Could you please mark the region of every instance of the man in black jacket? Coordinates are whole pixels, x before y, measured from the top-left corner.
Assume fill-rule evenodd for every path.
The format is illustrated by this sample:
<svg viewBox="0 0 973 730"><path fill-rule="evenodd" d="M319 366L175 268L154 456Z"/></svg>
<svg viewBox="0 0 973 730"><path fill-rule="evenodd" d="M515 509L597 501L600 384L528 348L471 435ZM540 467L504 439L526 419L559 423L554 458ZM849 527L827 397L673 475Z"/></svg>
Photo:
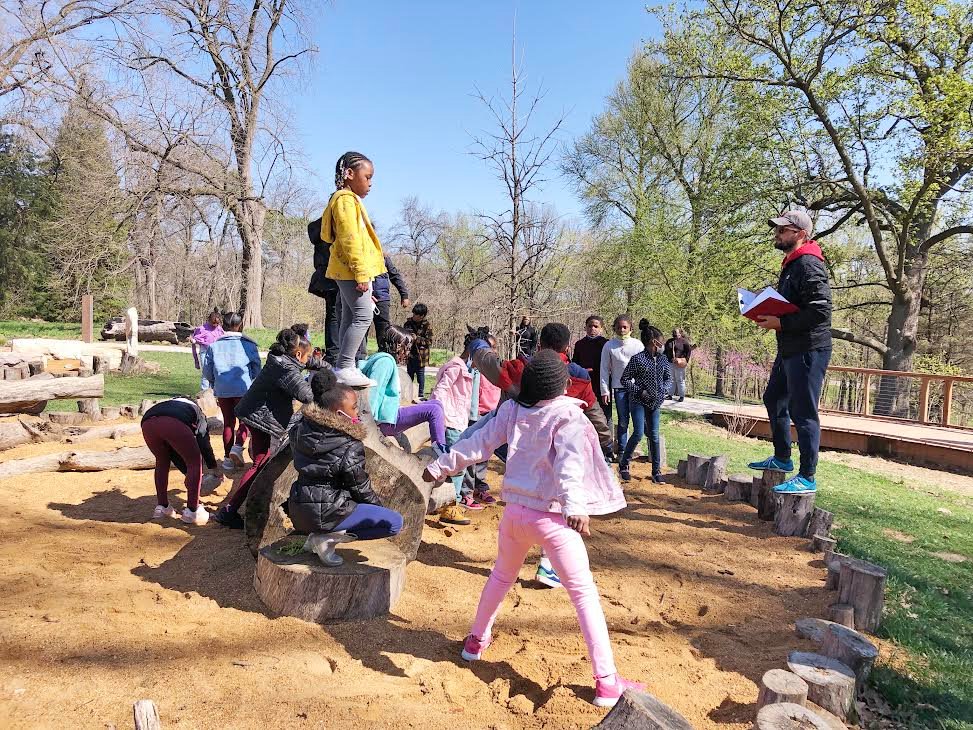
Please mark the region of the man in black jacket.
<svg viewBox="0 0 973 730"><path fill-rule="evenodd" d="M781 317L767 316L759 318L758 325L776 332L778 351L763 399L767 408L774 444L774 455L766 460L749 464L750 468L792 471L790 427L792 420L797 430L800 461L799 473L774 489L777 493L808 494L816 490L815 474L820 442L818 404L825 374L832 352L831 324L832 302L828 273L820 247L811 239L812 221L803 211L789 210L767 222L775 231L775 247L785 254L777 289L782 296L798 307L798 311Z"/></svg>

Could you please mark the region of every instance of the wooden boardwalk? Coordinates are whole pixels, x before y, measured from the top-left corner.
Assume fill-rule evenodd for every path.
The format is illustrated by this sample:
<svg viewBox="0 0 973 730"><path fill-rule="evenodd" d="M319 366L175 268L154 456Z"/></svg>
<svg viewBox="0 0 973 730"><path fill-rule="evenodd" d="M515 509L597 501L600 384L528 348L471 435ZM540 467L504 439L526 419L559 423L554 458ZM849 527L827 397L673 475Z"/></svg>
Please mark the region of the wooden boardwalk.
<svg viewBox="0 0 973 730"><path fill-rule="evenodd" d="M821 418L821 448L850 451L892 458L913 464L973 474L973 430L924 425L897 420L829 413L822 413ZM726 426L729 416L746 418L751 435L762 438L770 438L769 420L763 406L747 405L739 406L729 403L699 399L688 399L682 403L667 401L663 408L706 416L716 425Z"/></svg>

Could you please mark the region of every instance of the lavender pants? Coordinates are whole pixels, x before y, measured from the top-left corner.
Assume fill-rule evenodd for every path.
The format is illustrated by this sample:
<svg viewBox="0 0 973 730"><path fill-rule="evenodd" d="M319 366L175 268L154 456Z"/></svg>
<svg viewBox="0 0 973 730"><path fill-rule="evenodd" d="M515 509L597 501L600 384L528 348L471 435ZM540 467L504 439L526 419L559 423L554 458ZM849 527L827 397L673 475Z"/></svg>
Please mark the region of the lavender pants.
<svg viewBox="0 0 973 730"><path fill-rule="evenodd" d="M606 622L599 596L589 565L588 555L581 535L567 526L564 517L558 513L541 512L516 504L507 504L499 527L497 560L481 595L471 632L475 636L481 639L491 634L493 625L504 597L517 578L528 551L535 545L542 546L574 605L582 634L586 643L596 679L616 674L616 670Z"/></svg>
<svg viewBox="0 0 973 730"><path fill-rule="evenodd" d="M431 400L421 404L399 407L396 424L383 423L379 424L380 432L386 436L394 436L422 423L428 423L431 443L442 446L446 444L445 416L442 405L439 401Z"/></svg>

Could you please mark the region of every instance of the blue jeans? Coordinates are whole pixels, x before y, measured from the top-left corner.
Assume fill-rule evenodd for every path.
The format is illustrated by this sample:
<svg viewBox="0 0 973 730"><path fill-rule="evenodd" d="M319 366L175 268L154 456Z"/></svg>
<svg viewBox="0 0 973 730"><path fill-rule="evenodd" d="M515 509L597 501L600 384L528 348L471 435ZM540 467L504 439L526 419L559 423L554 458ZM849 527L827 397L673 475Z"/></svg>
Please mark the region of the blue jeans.
<svg viewBox="0 0 973 730"><path fill-rule="evenodd" d="M796 427L800 454L800 475L813 480L816 469L820 444L820 424L817 410L825 373L831 357L832 348L824 348L784 357L778 356L774 363L763 399L767 408L776 458L788 461L791 457L791 422Z"/></svg>
<svg viewBox="0 0 973 730"><path fill-rule="evenodd" d="M462 498L468 494L472 494L472 486L464 485L464 472L450 478L455 490L457 502L460 502ZM458 442L468 430L462 432L456 429L446 427L446 446L449 447Z"/></svg>
<svg viewBox="0 0 973 730"><path fill-rule="evenodd" d="M613 398L615 402L617 412L616 435L615 447L620 458L625 452L628 440L628 428L630 417L630 399L627 390L621 388L617 388L613 390Z"/></svg>
<svg viewBox="0 0 973 730"><path fill-rule="evenodd" d="M353 512L344 519L335 527L334 531L346 531L354 535L360 540L368 540L388 538L398 534L403 524L403 518L399 513L387 508L370 504L357 504Z"/></svg>
<svg viewBox="0 0 973 730"><path fill-rule="evenodd" d="M661 468L659 434L661 407L647 412L645 408L636 398L630 398L629 403L629 410L633 425L633 431L619 460L619 468L627 468L645 432L646 424L646 416L648 416L648 440L650 448L653 475L661 474Z"/></svg>

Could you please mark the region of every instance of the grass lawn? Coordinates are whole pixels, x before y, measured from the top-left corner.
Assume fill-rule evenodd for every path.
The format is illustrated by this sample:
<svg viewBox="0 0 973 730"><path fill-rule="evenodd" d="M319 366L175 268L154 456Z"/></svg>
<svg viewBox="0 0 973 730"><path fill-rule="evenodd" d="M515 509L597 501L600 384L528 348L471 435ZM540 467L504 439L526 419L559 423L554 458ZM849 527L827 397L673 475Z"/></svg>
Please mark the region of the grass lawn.
<svg viewBox="0 0 973 730"><path fill-rule="evenodd" d="M973 730L973 499L949 491L917 485L907 485L901 480L822 460L818 469L819 490L816 505L836 513L834 534L839 551L880 564L889 570L884 621L878 633L904 650L894 661L877 667L870 680L902 714L901 720L911 727ZM689 452L729 455L731 472L747 472L746 463L768 455L768 444L755 439L729 438L717 429L682 426L690 418L665 413L663 425L671 467ZM902 534L913 538L911 542L902 541Z"/></svg>

